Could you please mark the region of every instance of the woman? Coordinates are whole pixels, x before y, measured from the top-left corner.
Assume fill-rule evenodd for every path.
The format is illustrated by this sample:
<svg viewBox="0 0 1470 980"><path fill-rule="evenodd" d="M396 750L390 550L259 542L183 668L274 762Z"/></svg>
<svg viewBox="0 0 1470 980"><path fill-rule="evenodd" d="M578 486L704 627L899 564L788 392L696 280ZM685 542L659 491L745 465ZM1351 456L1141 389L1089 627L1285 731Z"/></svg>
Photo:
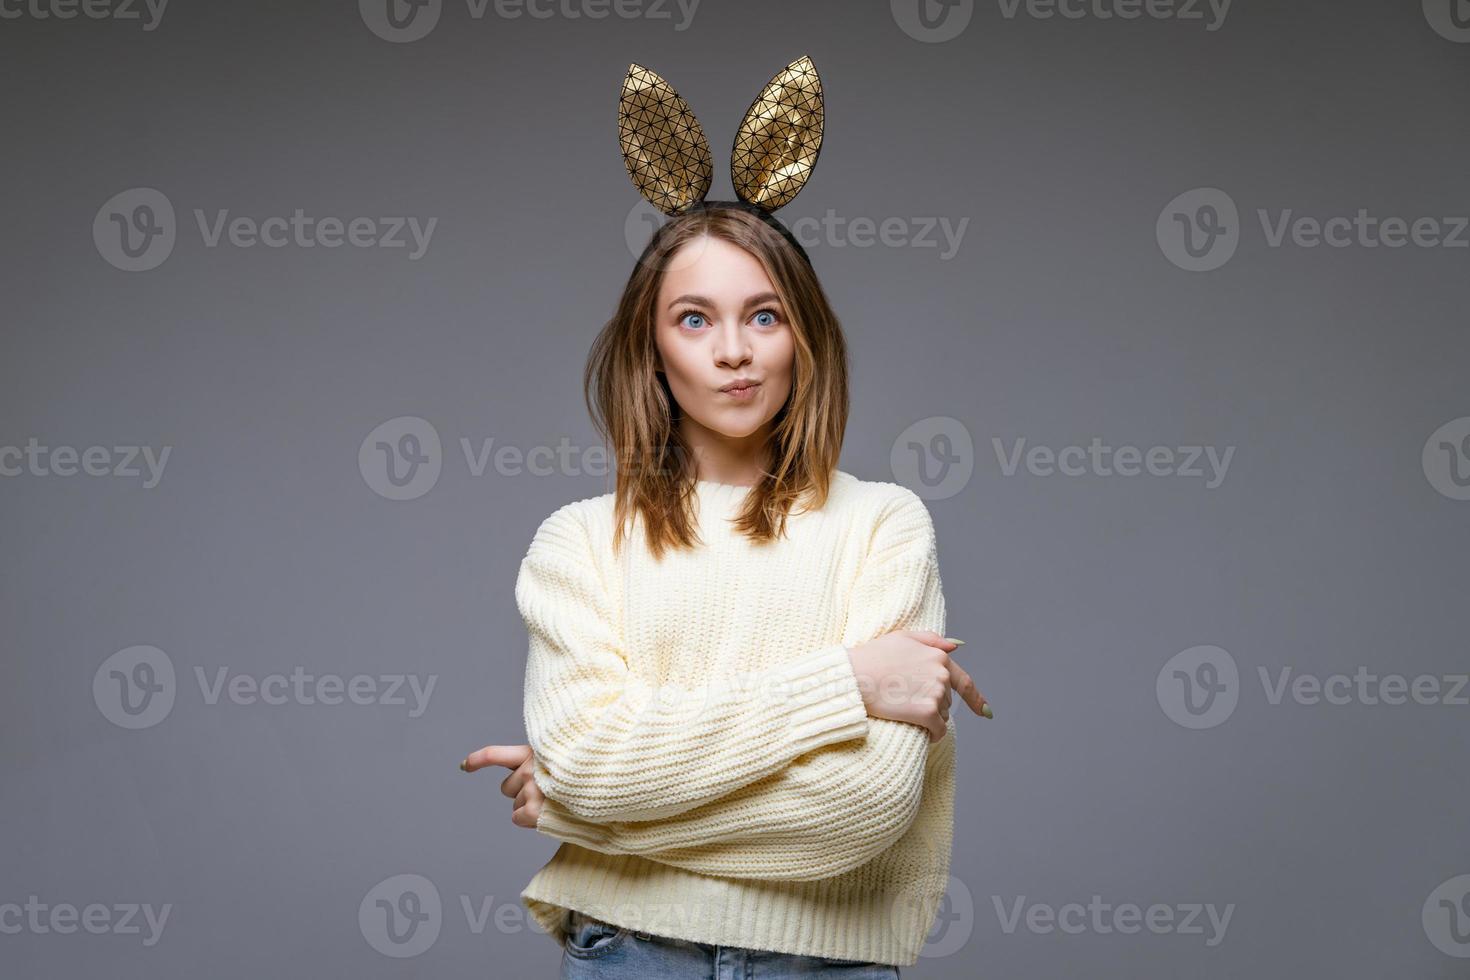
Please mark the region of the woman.
<svg viewBox="0 0 1470 980"><path fill-rule="evenodd" d="M732 202L699 207L664 224L639 262L615 316L597 340L588 368L589 402L620 458L617 492L564 505L541 524L521 565L515 596L531 637L525 687L528 746L489 746L469 756L462 768L510 767L501 791L515 800L512 820L565 842L522 894L533 917L564 944L563 977L710 976L721 963L745 961L749 976L895 977L917 957L947 883L953 792L952 689L985 718L991 709L951 654L960 642L943 637L945 611L932 524L921 498L899 485L858 480L835 467L847 415L845 351L840 328L801 249L751 210ZM800 495L811 505L792 512L778 537L782 511Z"/></svg>

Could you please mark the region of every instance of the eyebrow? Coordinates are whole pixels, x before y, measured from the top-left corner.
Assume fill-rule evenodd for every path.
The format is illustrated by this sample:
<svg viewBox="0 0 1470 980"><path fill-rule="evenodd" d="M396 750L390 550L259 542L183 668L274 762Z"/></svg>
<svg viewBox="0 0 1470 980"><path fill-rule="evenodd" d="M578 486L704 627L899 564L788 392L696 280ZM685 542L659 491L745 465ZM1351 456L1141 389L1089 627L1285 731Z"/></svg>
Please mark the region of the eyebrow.
<svg viewBox="0 0 1470 980"><path fill-rule="evenodd" d="M669 303L670 308L682 305L692 305L712 308L716 305L708 298L700 295L686 294L676 298ZM751 296L745 303L746 308L768 303L780 303L780 297L772 291Z"/></svg>

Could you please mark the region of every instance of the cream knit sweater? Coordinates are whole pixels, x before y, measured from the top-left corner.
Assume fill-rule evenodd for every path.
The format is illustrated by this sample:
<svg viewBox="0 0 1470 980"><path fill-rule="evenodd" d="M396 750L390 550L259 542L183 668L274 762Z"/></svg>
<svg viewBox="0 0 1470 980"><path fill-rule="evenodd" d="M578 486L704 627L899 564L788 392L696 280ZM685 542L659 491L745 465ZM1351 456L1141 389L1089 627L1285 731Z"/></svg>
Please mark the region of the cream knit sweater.
<svg viewBox="0 0 1470 980"><path fill-rule="evenodd" d="M933 523L921 498L900 484L864 481L837 469L824 508L789 515L785 539L756 546L727 525L749 490L702 480L697 486L701 546L654 560L644 545L641 516L618 556L612 555L613 493L567 503L541 523L520 566L514 594L530 638L524 690L524 720L545 804L536 829L564 843L520 894L535 922L564 942L566 910L574 909L638 931L707 943L906 966L916 962L946 889L953 830L955 723L937 744L917 725L867 716L846 649L896 629L946 629Z"/></svg>

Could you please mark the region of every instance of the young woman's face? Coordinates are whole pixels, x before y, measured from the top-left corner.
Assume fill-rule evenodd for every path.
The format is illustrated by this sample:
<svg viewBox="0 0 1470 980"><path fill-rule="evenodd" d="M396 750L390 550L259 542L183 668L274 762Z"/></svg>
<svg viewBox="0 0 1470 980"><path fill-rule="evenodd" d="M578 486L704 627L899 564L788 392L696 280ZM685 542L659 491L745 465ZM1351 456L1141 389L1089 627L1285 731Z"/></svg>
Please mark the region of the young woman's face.
<svg viewBox="0 0 1470 980"><path fill-rule="evenodd" d="M764 438L768 424L785 403L791 387L795 344L786 311L758 260L743 249L720 238L705 236L689 241L670 257L654 310L655 338L663 372L685 417L684 422L728 439L752 439L752 449ZM722 386L745 378L756 384L742 393L722 391ZM697 443L702 433L689 433Z"/></svg>

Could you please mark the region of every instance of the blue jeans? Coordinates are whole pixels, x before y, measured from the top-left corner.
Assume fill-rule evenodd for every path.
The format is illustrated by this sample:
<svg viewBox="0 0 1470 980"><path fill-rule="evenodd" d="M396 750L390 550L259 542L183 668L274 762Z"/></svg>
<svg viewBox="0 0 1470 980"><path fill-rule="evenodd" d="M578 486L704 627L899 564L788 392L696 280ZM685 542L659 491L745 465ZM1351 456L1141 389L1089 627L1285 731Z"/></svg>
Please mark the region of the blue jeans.
<svg viewBox="0 0 1470 980"><path fill-rule="evenodd" d="M608 923L574 910L571 914L569 933L562 957L560 977L564 980L788 980L827 977L843 980L898 980L900 973L897 966L707 944L659 936Z"/></svg>

